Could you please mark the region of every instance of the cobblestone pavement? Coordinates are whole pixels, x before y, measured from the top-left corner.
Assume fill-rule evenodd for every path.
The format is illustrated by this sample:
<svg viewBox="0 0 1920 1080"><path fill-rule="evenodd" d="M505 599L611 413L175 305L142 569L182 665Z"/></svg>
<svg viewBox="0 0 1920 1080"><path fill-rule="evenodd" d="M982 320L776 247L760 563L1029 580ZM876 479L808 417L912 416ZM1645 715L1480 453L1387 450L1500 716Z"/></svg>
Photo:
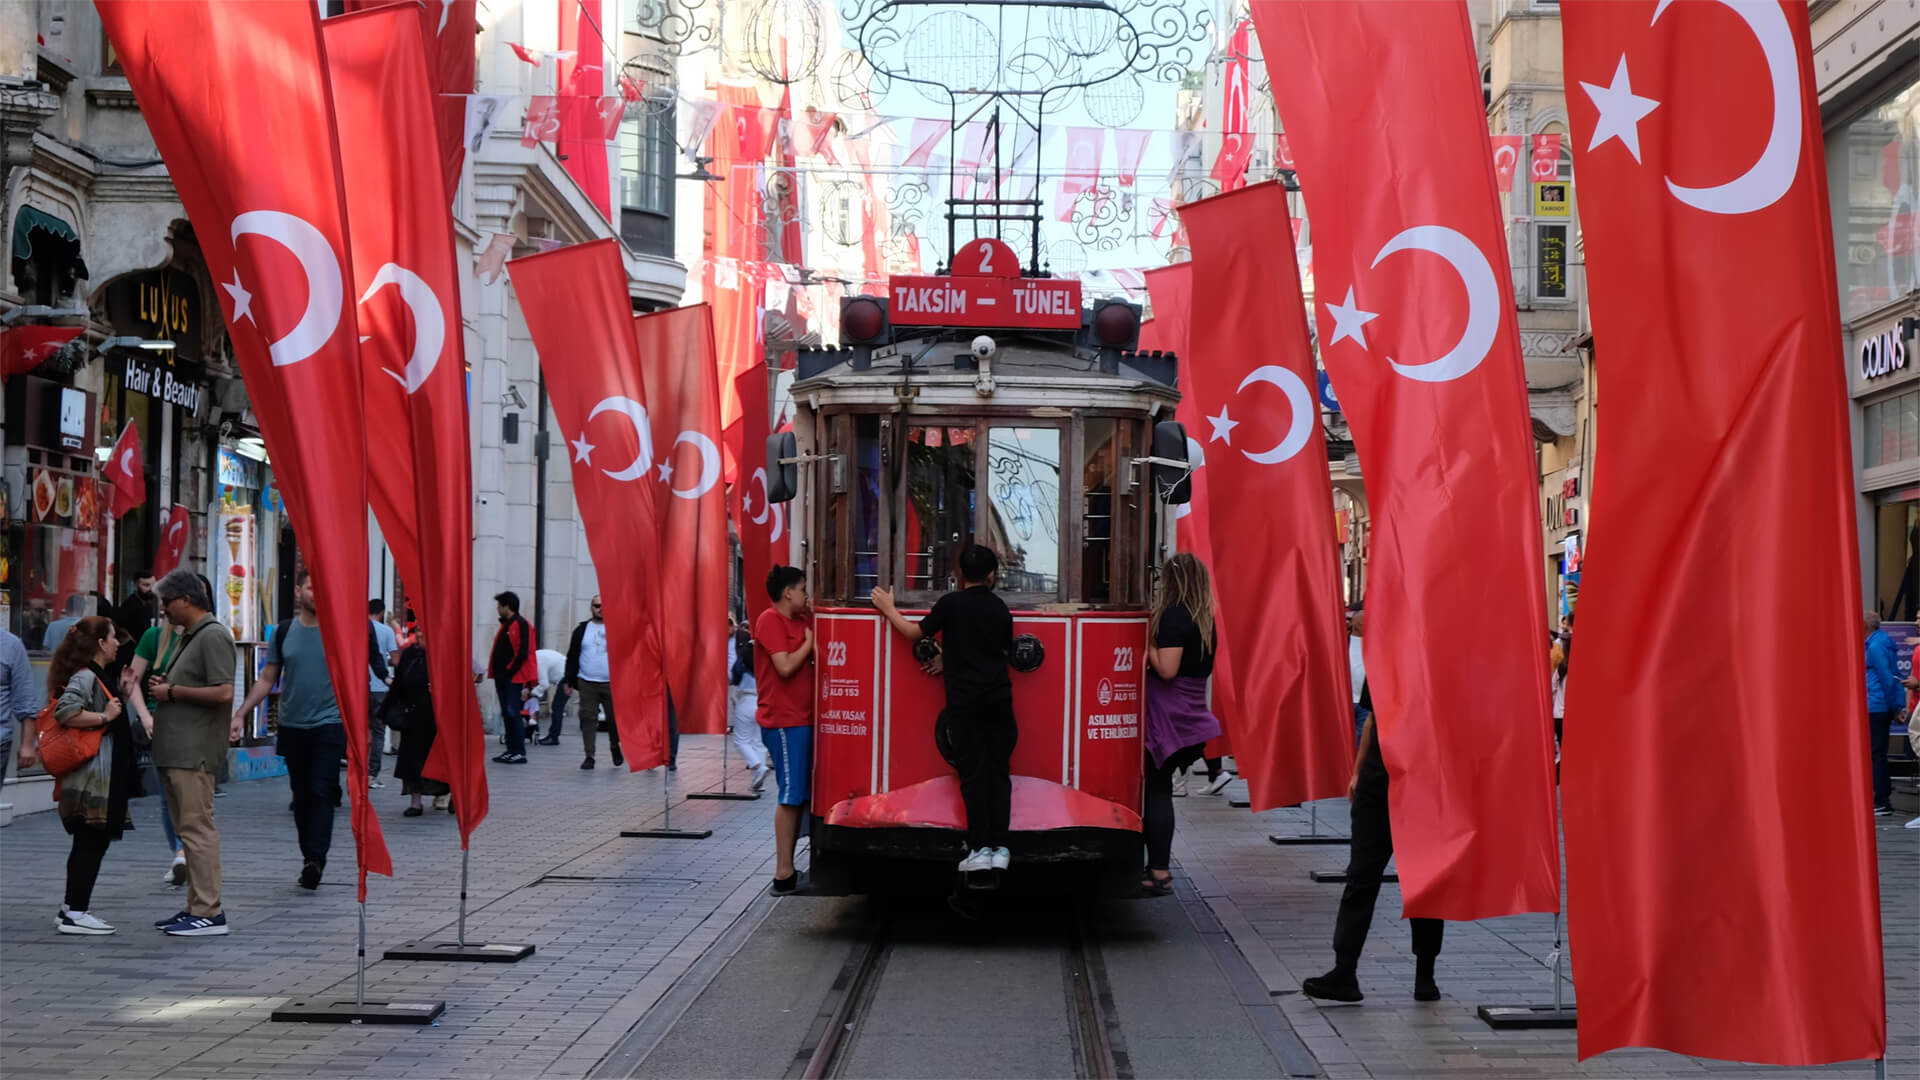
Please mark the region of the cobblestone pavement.
<svg viewBox="0 0 1920 1080"><path fill-rule="evenodd" d="M671 785L673 825L713 829L709 840L621 839L621 828L660 825L663 773L580 772L577 745L537 749L529 766L492 766L493 812L474 837L469 940L534 943L538 953L517 964L404 963L377 959L385 948L413 940L451 940L459 869L458 833L445 813L405 819L397 783L374 793L399 876L369 879L367 994L369 1000L445 1000L447 1012L432 1028L274 1024L270 1010L291 998L352 999L356 918L346 814L338 815L332 876L315 894L295 887L299 863L283 780L236 783L216 805L226 864L225 901L234 932L226 938L168 939L146 927L183 903L159 878L167 861L153 798L134 802L136 830L110 850L92 909L122 930L104 939L54 934L68 839L50 812L24 816L0 832L0 1073L10 1078L299 1076L582 1077L594 1071L763 890L771 871L771 802L684 802L683 794L719 785L720 738L687 736ZM1361 977L1370 997L1363 1006L1320 1009L1297 995L1298 978L1324 969L1339 886L1310 883L1306 872L1343 866L1344 847L1278 848L1265 835L1305 823L1297 810L1254 816L1198 794L1178 801L1182 896L1204 898L1330 1077L1792 1076L1800 1074L1630 1050L1575 1065L1572 1032L1493 1033L1473 1017L1476 1004L1548 1001L1552 920L1526 916L1450 927L1440 968L1443 1002L1417 1006L1406 991L1412 965L1394 886L1386 887ZM1897 820L1880 830L1894 1077L1920 1076L1914 1021L1920 998L1920 937L1914 931L1920 833L1900 832ZM1344 832L1344 807L1323 803L1322 827ZM1870 1064L1821 1069L1821 1075L1872 1076Z"/></svg>
<svg viewBox="0 0 1920 1080"><path fill-rule="evenodd" d="M1330 1077L1751 1077L1768 1080L1802 1077L1873 1077L1872 1063L1853 1063L1812 1070L1792 1070L1688 1058L1656 1050L1620 1050L1576 1064L1574 1030L1494 1031L1475 1016L1478 1005L1552 1004L1554 983L1548 961L1555 942L1553 915L1529 915L1449 925L1437 971L1443 1001L1420 1005L1410 997L1414 963L1397 885L1384 884L1358 975L1367 998L1360 1006L1319 1006L1298 992L1300 980L1332 966L1331 932L1342 885L1310 881L1310 871L1344 869L1349 849L1343 845L1277 847L1266 839L1269 833L1294 835L1311 832L1308 809L1277 810L1256 816L1229 806L1230 797L1246 795L1238 782L1221 797L1194 795L1177 800L1176 860L1267 985L1295 1029ZM1920 830L1904 831L1902 816L1877 820L1890 1031L1887 1076L1920 1078ZM1347 804L1335 800L1314 804L1320 832L1347 834ZM1570 969L1563 965L1563 1000L1576 1001Z"/></svg>

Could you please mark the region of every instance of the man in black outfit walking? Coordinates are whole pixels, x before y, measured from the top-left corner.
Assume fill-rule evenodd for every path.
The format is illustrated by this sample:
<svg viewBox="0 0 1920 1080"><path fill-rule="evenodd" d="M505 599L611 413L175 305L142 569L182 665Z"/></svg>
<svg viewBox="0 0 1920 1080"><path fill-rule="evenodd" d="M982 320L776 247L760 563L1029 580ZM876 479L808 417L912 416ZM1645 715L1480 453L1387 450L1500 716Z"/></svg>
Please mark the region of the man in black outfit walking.
<svg viewBox="0 0 1920 1080"><path fill-rule="evenodd" d="M1384 872L1394 850L1388 811L1389 778L1381 753L1369 687L1364 683L1358 707L1368 713L1349 790L1351 806L1351 850L1346 883L1337 915L1333 942L1336 959L1334 968L1323 975L1305 979L1301 990L1310 997L1340 1002L1357 1002L1363 999L1355 971L1368 934ZM1442 946L1444 922L1436 919L1415 918L1410 920L1416 967L1414 996L1417 1001L1436 1001L1441 996L1434 978L1434 965Z"/></svg>

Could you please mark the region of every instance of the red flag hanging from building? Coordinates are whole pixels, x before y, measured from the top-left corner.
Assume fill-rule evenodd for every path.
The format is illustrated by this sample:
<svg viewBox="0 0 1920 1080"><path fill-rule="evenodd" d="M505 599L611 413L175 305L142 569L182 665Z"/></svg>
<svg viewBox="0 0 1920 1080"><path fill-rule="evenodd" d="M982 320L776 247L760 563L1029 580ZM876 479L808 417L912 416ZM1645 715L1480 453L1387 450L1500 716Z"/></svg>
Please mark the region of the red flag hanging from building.
<svg viewBox="0 0 1920 1080"><path fill-rule="evenodd" d="M761 233L761 202L756 167L765 161L759 133L759 98L756 86L722 83L715 93L725 108L725 122L717 128L712 142L713 170L721 179L705 187L705 247L719 369L726 483L738 483L738 463L743 452L740 440L740 403L733 388L738 374L765 360L758 326L762 291L760 283L744 273L721 276L719 259L732 259L741 265L764 257L765 246Z"/></svg>
<svg viewBox="0 0 1920 1080"><path fill-rule="evenodd" d="M1498 135L1489 137L1498 190L1503 193L1511 192L1520 157L1524 137L1520 135Z"/></svg>
<svg viewBox="0 0 1920 1080"><path fill-rule="evenodd" d="M449 206L456 195L466 153L465 126L468 96L474 94L476 66L477 0L437 0L423 9L427 24L424 45L434 101L435 132L443 184L442 208ZM345 8L350 12L391 5L395 0L349 0Z"/></svg>
<svg viewBox="0 0 1920 1080"><path fill-rule="evenodd" d="M1231 191L1246 186L1245 172L1254 148L1254 139L1247 131L1250 80L1249 76L1252 35L1251 19L1240 19L1229 41L1224 71L1221 121L1222 147L1210 177L1220 182L1222 191Z"/></svg>
<svg viewBox="0 0 1920 1080"><path fill-rule="evenodd" d="M472 493L459 283L450 216L442 211L442 160L434 151L435 120L425 41L432 13L412 4L395 4L325 20L322 29L339 129L343 186L351 206L352 295L356 296L369 464L368 497L429 642L447 641L447 646L427 650L438 732L425 772L450 785L464 846L487 813L486 742L464 645L472 619Z"/></svg>
<svg viewBox="0 0 1920 1080"><path fill-rule="evenodd" d="M1595 530L1585 552L1577 657L1566 708L1563 779L1571 950L1580 998L1579 1056L1635 1045L1738 1061L1798 1066L1883 1057L1887 1046L1879 877L1861 725L1866 712L1851 440L1821 123L1805 3L1680 4L1570 1L1565 5L1566 75L1597 346L1608 364L1608 419L1596 439ZM1724 717L1739 717L1738 759L1725 768L1700 767L1726 754ZM1727 268L1739 267L1740 289L1725 288ZM1737 506L1740 529L1716 527Z"/></svg>
<svg viewBox="0 0 1920 1080"><path fill-rule="evenodd" d="M743 409L742 432L744 455L740 481L734 485L735 519L741 542L743 590L749 625L771 604L763 585L773 564L787 562L786 517L789 505L772 503L768 498L768 477L765 461L765 444L771 432L769 384L770 370L764 363L748 369L736 378L736 390Z"/></svg>
<svg viewBox="0 0 1920 1080"><path fill-rule="evenodd" d="M1230 673L1234 700L1243 704L1229 732L1255 811L1346 794L1352 772L1353 738L1341 571L1329 502L1331 488L1304 303L1291 251L1286 190L1269 182L1181 208L1192 242L1192 295L1208 297L1207 317L1190 321L1187 351L1201 361L1184 364L1199 440L1205 448L1212 569L1218 586L1233 589L1217 609L1226 640L1236 651Z"/></svg>
<svg viewBox="0 0 1920 1080"><path fill-rule="evenodd" d="M660 504L659 565L672 571L661 576L660 609L667 684L675 704L678 729L682 734L727 732L726 610L732 571L720 448L719 393L710 307L703 304L634 317L647 407L652 421Z"/></svg>
<svg viewBox="0 0 1920 1080"><path fill-rule="evenodd" d="M1525 383L1471 26L1464 4L1414 0L1256 2L1253 12L1311 216L1320 349L1363 463L1372 523L1365 658L1390 785L1390 812L1407 916L1465 920L1560 907L1537 467Z"/></svg>
<svg viewBox="0 0 1920 1080"><path fill-rule="evenodd" d="M643 771L667 762L666 683L662 629L662 578L676 572L660 555L663 490L658 467L672 460L654 439L619 241L607 239L509 261L508 273L547 377L550 399L569 453L577 503L598 578L607 630L615 716L630 770Z"/></svg>
<svg viewBox="0 0 1920 1080"><path fill-rule="evenodd" d="M576 180L591 203L611 222L611 191L605 123L596 104L606 91L605 66L611 53L601 34L602 0L558 0L559 56L556 66L559 97L559 136L557 145L566 172Z"/></svg>
<svg viewBox="0 0 1920 1080"><path fill-rule="evenodd" d="M367 564L365 432L355 313L348 295L346 225L335 128L317 9L305 3L184 0L160 5L129 0L97 0L101 18L191 223L220 297L232 344L306 563L312 571L331 681L346 725L349 748L348 784L363 899L367 872L391 875L390 859L368 796L366 598Z"/></svg>
<svg viewBox="0 0 1920 1080"><path fill-rule="evenodd" d="M82 327L21 326L9 328L0 333L0 378L32 372L61 348L84 332Z"/></svg>
<svg viewBox="0 0 1920 1080"><path fill-rule="evenodd" d="M135 423L130 419L115 441L108 461L102 468L102 475L111 485L110 513L116 520L146 501L146 483L142 448Z"/></svg>
<svg viewBox="0 0 1920 1080"><path fill-rule="evenodd" d="M161 532L161 536L150 572L155 579L163 577L179 566L192 532L186 505L176 503L169 510L167 522Z"/></svg>
<svg viewBox="0 0 1920 1080"><path fill-rule="evenodd" d="M1557 133L1542 133L1531 136L1530 179L1537 182L1557 179L1561 155L1561 135Z"/></svg>

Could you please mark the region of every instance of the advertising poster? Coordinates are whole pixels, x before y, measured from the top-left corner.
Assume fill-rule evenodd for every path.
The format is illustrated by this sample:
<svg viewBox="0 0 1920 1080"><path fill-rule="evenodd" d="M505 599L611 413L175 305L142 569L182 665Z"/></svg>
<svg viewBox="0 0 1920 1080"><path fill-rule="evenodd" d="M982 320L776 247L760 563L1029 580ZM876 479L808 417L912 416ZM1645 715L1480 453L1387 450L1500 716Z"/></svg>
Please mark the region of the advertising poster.
<svg viewBox="0 0 1920 1080"><path fill-rule="evenodd" d="M212 505L209 514L207 565L209 580L213 587L216 618L228 626L236 641L259 641L261 632L258 623L258 603L257 562L255 554L255 524L251 506L239 503L230 495Z"/></svg>

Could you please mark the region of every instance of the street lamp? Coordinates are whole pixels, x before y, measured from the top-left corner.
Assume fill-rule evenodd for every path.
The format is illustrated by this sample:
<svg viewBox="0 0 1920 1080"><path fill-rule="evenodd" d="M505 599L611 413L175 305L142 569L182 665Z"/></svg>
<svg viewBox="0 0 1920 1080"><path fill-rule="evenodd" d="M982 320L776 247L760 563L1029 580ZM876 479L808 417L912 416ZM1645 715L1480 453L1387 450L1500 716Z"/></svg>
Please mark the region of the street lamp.
<svg viewBox="0 0 1920 1080"><path fill-rule="evenodd" d="M137 348L152 351L173 351L176 347L176 342L159 339L148 339L132 336L115 336L104 339L97 348L99 352L104 353L120 348Z"/></svg>

